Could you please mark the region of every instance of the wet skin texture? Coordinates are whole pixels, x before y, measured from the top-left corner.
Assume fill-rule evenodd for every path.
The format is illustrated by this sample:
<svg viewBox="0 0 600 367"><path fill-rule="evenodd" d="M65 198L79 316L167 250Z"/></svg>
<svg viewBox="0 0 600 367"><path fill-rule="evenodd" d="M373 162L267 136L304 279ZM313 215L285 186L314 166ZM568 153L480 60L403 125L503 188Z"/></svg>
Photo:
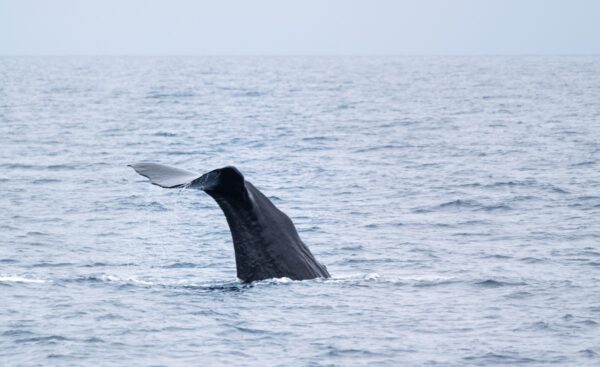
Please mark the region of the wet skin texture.
<svg viewBox="0 0 600 367"><path fill-rule="evenodd" d="M319 277L327 278L330 276L326 268L316 260L308 248L301 240L290 218L276 207L268 198L249 182L245 178L236 167L226 167L209 172L199 177L191 172L153 163L140 163L131 165L140 175L150 178L151 183L166 188L179 188L183 187L203 190L216 201L225 214L232 236L234 246L237 272L237 277L244 282L286 277L295 280L313 279Z"/></svg>

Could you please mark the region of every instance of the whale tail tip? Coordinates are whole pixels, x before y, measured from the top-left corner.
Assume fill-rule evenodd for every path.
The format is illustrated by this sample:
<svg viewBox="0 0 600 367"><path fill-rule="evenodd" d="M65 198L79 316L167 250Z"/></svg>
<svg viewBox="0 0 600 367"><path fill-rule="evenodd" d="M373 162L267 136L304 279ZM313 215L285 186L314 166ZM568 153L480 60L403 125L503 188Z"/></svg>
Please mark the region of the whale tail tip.
<svg viewBox="0 0 600 367"><path fill-rule="evenodd" d="M189 171L164 165L155 163L144 163L127 164L139 174L149 179L152 184L165 188L177 188L184 187L201 176L199 174Z"/></svg>

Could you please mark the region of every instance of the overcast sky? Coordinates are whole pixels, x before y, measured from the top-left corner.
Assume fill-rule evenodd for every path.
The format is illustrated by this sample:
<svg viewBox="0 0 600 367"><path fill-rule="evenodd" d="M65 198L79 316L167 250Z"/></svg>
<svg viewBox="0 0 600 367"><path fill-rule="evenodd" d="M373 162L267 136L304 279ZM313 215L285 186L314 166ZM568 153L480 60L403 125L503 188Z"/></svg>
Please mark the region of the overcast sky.
<svg viewBox="0 0 600 367"><path fill-rule="evenodd" d="M163 0L159 1L145 0L0 0L0 54L600 54L600 0L365 0L361 1L345 0Z"/></svg>

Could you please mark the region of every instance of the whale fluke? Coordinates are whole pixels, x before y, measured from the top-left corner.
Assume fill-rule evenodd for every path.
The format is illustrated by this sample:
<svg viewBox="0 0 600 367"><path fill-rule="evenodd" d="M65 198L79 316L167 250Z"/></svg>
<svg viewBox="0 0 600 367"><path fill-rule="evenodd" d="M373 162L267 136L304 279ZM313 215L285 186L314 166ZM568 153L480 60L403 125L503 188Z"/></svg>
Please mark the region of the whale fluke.
<svg viewBox="0 0 600 367"><path fill-rule="evenodd" d="M231 233L233 241L238 278L245 282L249 282L266 279L286 277L295 280L301 280L321 277L326 278L330 276L326 268L316 260L308 248L301 240L291 219L274 205L270 200L248 181L237 168L231 166L211 171L201 176L192 172L155 163L139 163L130 165L137 173L150 179L152 184L165 188L193 188L203 190L215 200L225 214Z"/></svg>
<svg viewBox="0 0 600 367"><path fill-rule="evenodd" d="M139 174L149 179L152 184L165 188L178 188L189 184L194 180L200 177L200 175L189 171L154 163L137 163L129 165L131 167Z"/></svg>

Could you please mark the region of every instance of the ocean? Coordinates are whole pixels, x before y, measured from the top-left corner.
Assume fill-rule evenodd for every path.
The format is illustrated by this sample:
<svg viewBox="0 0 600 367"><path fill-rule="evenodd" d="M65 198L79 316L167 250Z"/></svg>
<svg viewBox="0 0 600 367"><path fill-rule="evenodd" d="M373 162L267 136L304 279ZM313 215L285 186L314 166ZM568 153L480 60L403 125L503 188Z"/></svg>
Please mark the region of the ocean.
<svg viewBox="0 0 600 367"><path fill-rule="evenodd" d="M249 57L4 57L0 58L0 366L494 366L600 366L600 56L557 56ZM126 165L138 162L157 162L202 173L232 164L293 220L303 240L333 278L302 281L275 279L246 284L237 281L231 236L222 212L209 196L197 190L166 190L152 185Z"/></svg>

